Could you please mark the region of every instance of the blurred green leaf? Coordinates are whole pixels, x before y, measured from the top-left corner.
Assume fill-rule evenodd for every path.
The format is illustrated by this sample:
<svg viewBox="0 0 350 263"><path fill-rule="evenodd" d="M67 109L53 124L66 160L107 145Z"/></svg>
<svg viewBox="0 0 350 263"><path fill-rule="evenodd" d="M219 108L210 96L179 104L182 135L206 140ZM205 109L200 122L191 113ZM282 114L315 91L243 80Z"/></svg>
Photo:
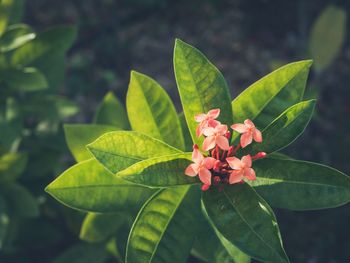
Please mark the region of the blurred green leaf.
<svg viewBox="0 0 350 263"><path fill-rule="evenodd" d="M35 38L35 34L31 27L25 24L17 24L9 26L7 30L0 39L0 52L7 52L15 49L19 47L29 41Z"/></svg>
<svg viewBox="0 0 350 263"><path fill-rule="evenodd" d="M6 154L1 156L0 159L0 182L4 182L15 181L23 172L26 167L27 163L27 155L22 153L8 153Z"/></svg>
<svg viewBox="0 0 350 263"><path fill-rule="evenodd" d="M116 127L123 130L127 130L130 129L130 126L128 118L125 110L124 107L117 97L116 98L112 92L108 92L103 99L102 103L99 106L94 116L93 121L94 123L99 124L115 126Z"/></svg>
<svg viewBox="0 0 350 263"><path fill-rule="evenodd" d="M276 70L254 83L246 89L237 97L232 102L232 110L235 123L241 123L246 119L252 120L259 128L263 129L269 124L285 110L296 103L300 102L303 96L309 71L312 61L308 60L288 64ZM237 137L238 133L235 133L233 138Z"/></svg>
<svg viewBox="0 0 350 263"><path fill-rule="evenodd" d="M346 204L350 201L350 178L341 172L329 167L320 164L303 161L293 160L280 160L268 158L254 162L254 166L257 176L257 180L248 183L254 187L256 191L273 206L293 210L311 210L335 207Z"/></svg>
<svg viewBox="0 0 350 263"><path fill-rule="evenodd" d="M166 144L161 141L138 132L130 131L117 131L115 132L111 132L101 136L95 141L87 146L87 147L98 161L113 173L116 173L124 169L137 162L150 158L177 153L181 153L181 151Z"/></svg>
<svg viewBox="0 0 350 263"><path fill-rule="evenodd" d="M218 119L224 123L231 124L233 120L231 107L230 104L231 99L226 82L223 76L219 71L200 51L186 43L178 39L175 41L174 56L174 67L176 80L186 120L194 143L201 144L204 138L198 138L196 135L196 131L197 123L194 118L195 115L201 113L206 113L210 110L216 108L220 108L221 112Z"/></svg>
<svg viewBox="0 0 350 263"><path fill-rule="evenodd" d="M4 33L8 25L12 9L12 6L14 2L14 0L3 0L1 1L0 2L0 36Z"/></svg>
<svg viewBox="0 0 350 263"><path fill-rule="evenodd" d="M184 150L184 141L181 128L175 108L170 98L163 88L153 79L143 74L133 71L132 71L126 100L127 110L132 130L144 133L150 136L161 140L179 149Z"/></svg>
<svg viewBox="0 0 350 263"><path fill-rule="evenodd" d="M37 217L39 214L39 207L38 202L29 190L22 186L18 184L12 183L13 184L8 184L2 187L2 190L7 199L9 208L11 212L20 217L31 218Z"/></svg>
<svg viewBox="0 0 350 263"><path fill-rule="evenodd" d="M37 91L42 90L48 88L48 84L45 77L41 72L34 68L24 68L20 69L14 69L0 70L0 80L6 83L8 88L15 91L21 91L26 92Z"/></svg>
<svg viewBox="0 0 350 263"><path fill-rule="evenodd" d="M199 184L200 182L197 177L192 177L186 176L184 172L186 167L191 163L192 157L192 153L182 153L157 157L156 157L138 162L123 170L117 173L119 177L134 183L151 187L168 187L185 185L192 184Z"/></svg>
<svg viewBox="0 0 350 263"><path fill-rule="evenodd" d="M255 143L252 148L254 152L265 151L263 152L271 153L282 149L289 145L301 135L305 129L311 118L313 113L316 101L314 100L309 100L298 103L294 105L289 108L278 117L269 125L262 131L263 139L262 143Z"/></svg>
<svg viewBox="0 0 350 263"><path fill-rule="evenodd" d="M68 26L57 26L38 34L34 39L26 43L22 46L13 52L11 59L11 65L20 65L24 66L33 64L37 60L42 57L48 54L57 53L63 54L72 44L76 36L77 31L74 27Z"/></svg>
<svg viewBox="0 0 350 263"><path fill-rule="evenodd" d="M100 242L105 241L111 237L111 236L115 235L119 228L121 228L126 222L130 220L131 217L128 213L119 213L103 214L89 213L85 218L80 231L80 239L89 242Z"/></svg>
<svg viewBox="0 0 350 263"><path fill-rule="evenodd" d="M205 210L209 217L211 222L224 238L244 252L251 256L264 262L278 263L289 262L288 258L284 251L278 225L274 214L272 210L269 206L247 183L243 184L227 185L220 192L215 188L209 190L203 193L203 202Z"/></svg>
<svg viewBox="0 0 350 263"><path fill-rule="evenodd" d="M343 45L344 41L346 37L347 15L345 10L341 8L337 7L333 5L329 5L324 9L315 21L311 29L309 43L309 49L311 56L315 62L315 68L317 71L321 71L328 67L335 59L340 51Z"/></svg>
<svg viewBox="0 0 350 263"><path fill-rule="evenodd" d="M107 251L104 246L100 245L93 245L84 243L80 243L78 244L73 246L69 248L60 255L55 259L54 258L53 263L73 263L71 262L78 263L104 263L110 257L108 252Z"/></svg>
<svg viewBox="0 0 350 263"><path fill-rule="evenodd" d="M200 201L199 189L187 186L171 188L158 191L152 198L150 198L140 211L131 230L128 243L126 258L126 262L138 263L157 262L186 262L187 258L189 254L197 231L196 224L196 220L200 210Z"/></svg>
<svg viewBox="0 0 350 263"><path fill-rule="evenodd" d="M86 145L92 142L102 135L108 132L115 131L118 129L113 126L102 125L86 124L64 124L64 131L67 144L76 161L78 162L89 159L94 156L87 150Z"/></svg>
<svg viewBox="0 0 350 263"><path fill-rule="evenodd" d="M64 172L44 189L57 200L70 207L86 211L106 213L109 212L129 211L131 209L138 209L146 199L152 194L151 190L131 183L123 180L110 173L100 164L95 159L91 159L79 163L73 166Z"/></svg>
<svg viewBox="0 0 350 263"><path fill-rule="evenodd" d="M6 203L5 199L1 194L0 197L0 252L2 248L6 237L7 231L7 229L9 225L10 220L9 217Z"/></svg>

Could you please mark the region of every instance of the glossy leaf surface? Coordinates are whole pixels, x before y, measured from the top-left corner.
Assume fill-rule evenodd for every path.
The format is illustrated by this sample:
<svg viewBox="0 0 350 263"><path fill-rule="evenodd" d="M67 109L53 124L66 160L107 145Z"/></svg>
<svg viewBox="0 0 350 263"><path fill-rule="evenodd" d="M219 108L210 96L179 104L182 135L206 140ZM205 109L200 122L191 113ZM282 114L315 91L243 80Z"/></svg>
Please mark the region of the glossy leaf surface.
<svg viewBox="0 0 350 263"><path fill-rule="evenodd" d="M273 206L283 208L294 210L310 210L327 208L339 206L350 202L350 178L341 172L327 166L310 162L294 160L280 160L268 158L254 162L254 166L257 176L257 180L250 183L267 202Z"/></svg>
<svg viewBox="0 0 350 263"><path fill-rule="evenodd" d="M190 252L196 231L196 222L200 207L199 198L199 189L187 186L171 188L161 190L152 197L143 207L134 223L129 237L127 249L126 262L134 263L159 262L186 262L188 256Z"/></svg>
<svg viewBox="0 0 350 263"><path fill-rule="evenodd" d="M133 71L132 70L126 101L128 115L132 129L139 132L144 133L150 136L161 140L179 149L184 149L184 141L180 123L174 106L170 98L163 88L153 79L143 74Z"/></svg>
<svg viewBox="0 0 350 263"><path fill-rule="evenodd" d="M237 184L225 186L223 190L219 191L215 188L209 190L203 194L203 201L205 209L212 223L222 236L241 250L251 256L264 262L275 263L289 262L289 261L284 251L276 219L272 210L266 202L247 184Z"/></svg>
<svg viewBox="0 0 350 263"><path fill-rule="evenodd" d="M230 102L231 100L226 81L220 72L200 51L188 44L178 39L177 39L175 44L174 53L174 67L176 80L186 120L194 143L201 144L203 138L196 138L196 128L198 123L195 122L194 115L201 113L206 113L210 110L216 108L220 108L221 113L218 119L224 123L231 124L233 120Z"/></svg>
<svg viewBox="0 0 350 263"><path fill-rule="evenodd" d="M136 185L132 184L117 177L109 172L100 164L94 158L77 164L68 169L49 185L47 186L46 191L59 201L70 207L82 210L103 213L110 212L127 211L130 209L136 209L152 194L152 190Z"/></svg>
<svg viewBox="0 0 350 263"><path fill-rule="evenodd" d="M88 148L98 161L113 173L116 173L124 169L137 162L150 158L165 155L173 154L182 152L168 145L159 140L137 132L131 131L117 131L105 134L92 143L87 146Z"/></svg>

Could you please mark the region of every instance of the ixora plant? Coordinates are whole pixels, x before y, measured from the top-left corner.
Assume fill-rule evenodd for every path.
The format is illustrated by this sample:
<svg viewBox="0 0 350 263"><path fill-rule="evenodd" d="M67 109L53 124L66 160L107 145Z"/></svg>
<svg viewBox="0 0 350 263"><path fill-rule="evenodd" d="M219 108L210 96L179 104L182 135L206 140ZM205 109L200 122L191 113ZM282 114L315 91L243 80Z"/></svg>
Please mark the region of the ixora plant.
<svg viewBox="0 0 350 263"><path fill-rule="evenodd" d="M74 208L100 214L88 214L89 219L84 222L81 237L85 240L95 240L94 236L106 231L107 223L92 224L93 217L101 219L109 213L117 223L127 213L134 221L127 239L116 237L116 242L120 244L119 259L128 262L185 262L190 254L208 262L250 262L250 257L266 262L290 262L283 247L276 216L270 206L294 210L310 210L335 207L345 204L350 200L350 179L344 174L332 168L319 164L296 160L277 152L293 142L303 131L311 118L316 100L302 101L311 61L302 61L289 64L273 72L250 86L231 102L228 88L223 76L200 51L180 40L176 40L174 55L175 74L183 109L179 116L165 91L155 81L140 73L132 72L126 101L127 117L122 107L113 114L119 121L107 122L113 115L107 102L100 109L100 122L95 120L95 125L69 125L65 127L67 142L78 163L66 171L46 188L47 192L63 203ZM103 110L108 118L101 118ZM232 131L225 125L231 125ZM91 235L86 239L88 231Z"/></svg>

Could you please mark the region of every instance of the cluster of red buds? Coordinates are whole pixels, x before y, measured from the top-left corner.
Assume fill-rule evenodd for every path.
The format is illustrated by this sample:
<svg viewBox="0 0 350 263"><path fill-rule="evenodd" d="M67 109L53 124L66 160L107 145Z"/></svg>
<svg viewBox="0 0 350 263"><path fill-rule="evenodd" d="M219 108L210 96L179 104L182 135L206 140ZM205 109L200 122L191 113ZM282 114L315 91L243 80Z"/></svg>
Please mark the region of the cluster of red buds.
<svg viewBox="0 0 350 263"><path fill-rule="evenodd" d="M237 146L230 146L231 133L228 129L227 125L222 124L216 120L220 113L220 109L214 109L205 114L199 114L195 116L195 120L199 123L196 132L197 137L204 136L202 150L208 153L204 156L196 143L193 147L192 159L193 163L186 167L185 174L189 176L198 176L202 184L202 191L208 190L211 185L219 186L223 184L229 184L242 183L246 180L256 180L256 174L252 167L252 161L266 157L266 152L259 152L253 156L249 155L244 155L241 159L236 157L238 152L250 144L254 141L260 143L262 142L262 133L257 129L252 121L248 119L242 124L234 124L230 127L235 131L241 134L240 141Z"/></svg>

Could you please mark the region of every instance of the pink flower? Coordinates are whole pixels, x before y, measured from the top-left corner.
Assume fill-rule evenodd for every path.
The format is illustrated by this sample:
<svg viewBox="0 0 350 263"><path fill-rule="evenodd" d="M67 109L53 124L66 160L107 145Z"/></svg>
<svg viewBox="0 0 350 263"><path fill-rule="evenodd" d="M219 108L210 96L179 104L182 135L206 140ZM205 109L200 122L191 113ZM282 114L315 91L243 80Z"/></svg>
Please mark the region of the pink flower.
<svg viewBox="0 0 350 263"><path fill-rule="evenodd" d="M262 135L260 131L256 128L254 124L251 120L248 119L244 121L244 124L234 124L230 127L234 130L240 133L242 133L242 135L240 139L240 143L242 147L243 148L250 144L254 138L254 141L258 142L262 142Z"/></svg>
<svg viewBox="0 0 350 263"><path fill-rule="evenodd" d="M196 136L198 137L202 135L202 132L204 128L209 127L214 127L220 123L221 122L216 121L215 119L219 116L220 112L220 109L212 109L206 114L203 113L195 115L195 121L200 123L198 124L196 131Z"/></svg>
<svg viewBox="0 0 350 263"><path fill-rule="evenodd" d="M212 169L216 160L215 158L209 157L204 158L200 151L198 150L195 146L192 155L192 159L194 163L190 164L185 170L185 174L192 177L196 176L197 174L199 175L199 179L206 185L211 185L211 173L208 169Z"/></svg>
<svg viewBox="0 0 350 263"><path fill-rule="evenodd" d="M230 149L229 148L229 143L227 137L225 136L227 131L227 125L223 125L219 124L214 128L215 127L208 127L204 129L203 130L203 134L208 137L206 137L203 143L203 151L207 151L214 148L217 144L221 149L226 150Z"/></svg>
<svg viewBox="0 0 350 263"><path fill-rule="evenodd" d="M234 169L230 174L229 181L230 184L234 184L240 182L245 178L249 180L255 180L256 178L255 171L251 168L252 164L252 159L250 155L245 155L247 156L243 156L241 160L235 157L232 157L226 158L226 160L231 168Z"/></svg>

